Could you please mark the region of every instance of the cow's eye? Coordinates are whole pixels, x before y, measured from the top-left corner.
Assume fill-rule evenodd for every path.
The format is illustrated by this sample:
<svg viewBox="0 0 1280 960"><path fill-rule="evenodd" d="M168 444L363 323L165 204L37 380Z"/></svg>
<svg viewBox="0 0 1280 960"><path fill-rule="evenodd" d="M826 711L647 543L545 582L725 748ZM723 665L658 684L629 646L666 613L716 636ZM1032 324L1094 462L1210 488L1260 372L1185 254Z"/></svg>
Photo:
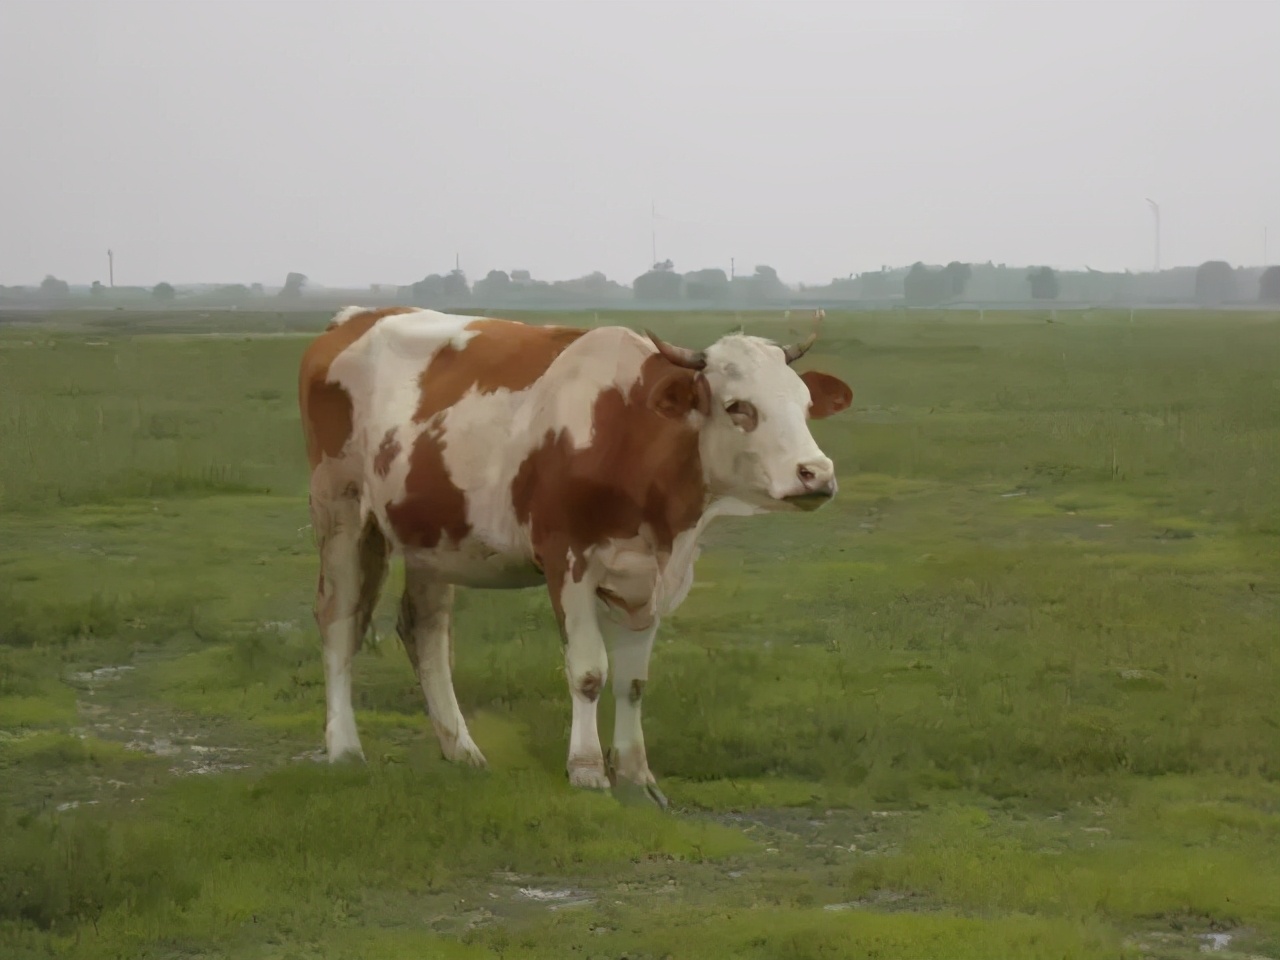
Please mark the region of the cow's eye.
<svg viewBox="0 0 1280 960"><path fill-rule="evenodd" d="M736 425L747 432L754 430L758 423L758 413L754 405L747 401L738 400L728 403L725 407L725 411Z"/></svg>

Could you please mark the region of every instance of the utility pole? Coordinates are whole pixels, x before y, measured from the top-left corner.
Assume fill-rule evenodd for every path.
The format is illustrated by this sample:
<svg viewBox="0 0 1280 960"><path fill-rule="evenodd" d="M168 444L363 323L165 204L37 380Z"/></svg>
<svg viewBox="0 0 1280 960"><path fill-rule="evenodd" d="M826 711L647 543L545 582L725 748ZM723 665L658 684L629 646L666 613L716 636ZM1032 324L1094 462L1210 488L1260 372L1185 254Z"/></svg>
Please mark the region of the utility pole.
<svg viewBox="0 0 1280 960"><path fill-rule="evenodd" d="M109 267L109 286L114 289L113 251L109 248L107 252Z"/></svg>
<svg viewBox="0 0 1280 960"><path fill-rule="evenodd" d="M730 278L731 280L736 278L736 269L735 258L731 258L731 271Z"/></svg>
<svg viewBox="0 0 1280 960"><path fill-rule="evenodd" d="M1268 227L1264 225L1263 236L1263 260L1262 264L1264 268L1268 266Z"/></svg>
<svg viewBox="0 0 1280 960"><path fill-rule="evenodd" d="M657 265L656 242L656 201L651 200L651 261L652 265Z"/></svg>
<svg viewBox="0 0 1280 960"><path fill-rule="evenodd" d="M460 272L460 254L457 252L455 252L455 272Z"/></svg>
<svg viewBox="0 0 1280 960"><path fill-rule="evenodd" d="M1155 232L1155 272L1159 273L1160 267L1160 238L1161 229L1160 220L1160 206L1153 200L1147 197L1146 202L1151 205L1154 214Z"/></svg>

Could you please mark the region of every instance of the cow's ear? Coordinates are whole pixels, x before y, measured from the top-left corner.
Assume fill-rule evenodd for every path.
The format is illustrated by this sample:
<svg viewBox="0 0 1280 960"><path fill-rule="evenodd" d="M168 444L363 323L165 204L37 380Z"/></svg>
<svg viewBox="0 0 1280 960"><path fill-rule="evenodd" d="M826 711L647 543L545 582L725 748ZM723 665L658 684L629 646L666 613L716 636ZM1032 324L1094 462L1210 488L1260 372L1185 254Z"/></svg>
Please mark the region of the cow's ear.
<svg viewBox="0 0 1280 960"><path fill-rule="evenodd" d="M651 409L668 419L682 419L694 409L705 416L710 414L711 396L709 384L702 374L678 369L661 378L649 394L648 402Z"/></svg>
<svg viewBox="0 0 1280 960"><path fill-rule="evenodd" d="M800 375L809 390L811 399L809 412L812 419L822 419L842 411L851 405L853 394L852 389L837 377L816 371L806 371Z"/></svg>

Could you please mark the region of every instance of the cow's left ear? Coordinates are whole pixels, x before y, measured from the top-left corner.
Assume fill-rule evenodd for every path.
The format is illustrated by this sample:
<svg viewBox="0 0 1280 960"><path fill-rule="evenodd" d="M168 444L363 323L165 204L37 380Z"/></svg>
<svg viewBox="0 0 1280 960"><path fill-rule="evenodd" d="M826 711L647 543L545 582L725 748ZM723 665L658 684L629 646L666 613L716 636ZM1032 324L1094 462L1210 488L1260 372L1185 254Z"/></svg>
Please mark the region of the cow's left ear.
<svg viewBox="0 0 1280 960"><path fill-rule="evenodd" d="M705 416L710 415L711 395L709 384L703 374L681 370L671 372L660 380L649 394L649 407L668 419L683 419L690 411L695 410Z"/></svg>
<svg viewBox="0 0 1280 960"><path fill-rule="evenodd" d="M806 371L799 375L809 389L811 400L809 413L812 419L822 419L842 411L851 405L853 394L852 389L837 377L816 371Z"/></svg>

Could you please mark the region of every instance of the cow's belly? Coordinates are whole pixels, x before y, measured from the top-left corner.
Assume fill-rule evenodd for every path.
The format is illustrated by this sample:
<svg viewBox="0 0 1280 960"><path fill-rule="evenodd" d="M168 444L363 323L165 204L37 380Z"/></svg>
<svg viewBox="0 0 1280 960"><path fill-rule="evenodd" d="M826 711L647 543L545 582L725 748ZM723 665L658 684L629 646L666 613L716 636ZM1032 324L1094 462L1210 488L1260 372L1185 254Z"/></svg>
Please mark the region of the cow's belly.
<svg viewBox="0 0 1280 960"><path fill-rule="evenodd" d="M526 554L498 551L473 538L468 538L456 547L432 548L403 548L406 563L425 571L441 581L468 587L494 589L516 589L540 586L545 583L545 576Z"/></svg>
<svg viewBox="0 0 1280 960"><path fill-rule="evenodd" d="M537 586L546 582L541 570L535 565L519 527L510 511L502 511L499 504L478 503L476 495L466 497L467 519L461 541L452 539L459 531L427 502L417 506L403 498L403 489L395 484L396 477L381 478L375 475L366 477L364 496L365 508L381 528L396 552L402 555L406 561L445 582L477 588L520 588ZM416 514L426 520L421 526L410 522L409 533L421 537L424 530L430 536L427 541L402 538L405 528L398 529L389 515L389 504L411 503L409 514L411 522Z"/></svg>

